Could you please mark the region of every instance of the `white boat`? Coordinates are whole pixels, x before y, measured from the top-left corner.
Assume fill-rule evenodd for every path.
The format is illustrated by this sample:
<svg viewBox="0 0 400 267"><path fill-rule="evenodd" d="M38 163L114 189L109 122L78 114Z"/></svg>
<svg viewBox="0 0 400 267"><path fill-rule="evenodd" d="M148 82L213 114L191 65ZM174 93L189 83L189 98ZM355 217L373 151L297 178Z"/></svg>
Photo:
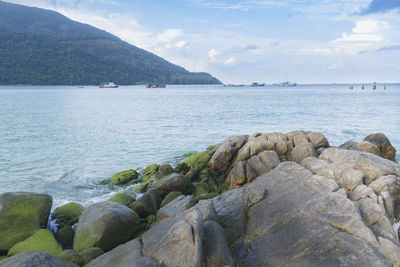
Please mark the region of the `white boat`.
<svg viewBox="0 0 400 267"><path fill-rule="evenodd" d="M279 83L279 86L284 87L293 87L297 85L297 83L293 82L294 83L290 82L286 81L287 82L283 82Z"/></svg>
<svg viewBox="0 0 400 267"><path fill-rule="evenodd" d="M118 88L118 85L114 84L116 83L110 82L108 83L104 83L100 84L100 86L98 87L103 88Z"/></svg>

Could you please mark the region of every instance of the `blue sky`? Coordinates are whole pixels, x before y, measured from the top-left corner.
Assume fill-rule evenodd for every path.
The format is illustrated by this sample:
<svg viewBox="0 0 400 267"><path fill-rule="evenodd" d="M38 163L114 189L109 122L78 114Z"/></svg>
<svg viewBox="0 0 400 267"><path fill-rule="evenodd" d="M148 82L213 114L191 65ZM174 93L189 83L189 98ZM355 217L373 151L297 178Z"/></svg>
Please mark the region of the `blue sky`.
<svg viewBox="0 0 400 267"><path fill-rule="evenodd" d="M222 0L147 0L7 0L11 2L55 10L74 20L90 24L116 35L126 41L156 54L191 71L203 71L211 73L225 83L235 83L295 81L300 83L395 82L400 82L400 0L243 0L226 1Z"/></svg>

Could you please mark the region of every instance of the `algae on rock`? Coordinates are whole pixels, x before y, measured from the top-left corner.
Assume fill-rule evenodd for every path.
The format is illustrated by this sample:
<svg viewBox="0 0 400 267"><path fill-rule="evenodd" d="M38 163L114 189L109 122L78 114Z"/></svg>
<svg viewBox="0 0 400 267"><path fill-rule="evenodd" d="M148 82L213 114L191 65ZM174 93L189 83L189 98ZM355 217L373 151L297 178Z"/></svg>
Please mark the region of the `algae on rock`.
<svg viewBox="0 0 400 267"><path fill-rule="evenodd" d="M36 251L45 252L55 256L59 255L63 251L61 247L57 242L53 235L49 230L45 229L41 229L37 231L37 232L27 239L14 245L8 252L8 256L12 256L22 252L31 251Z"/></svg>

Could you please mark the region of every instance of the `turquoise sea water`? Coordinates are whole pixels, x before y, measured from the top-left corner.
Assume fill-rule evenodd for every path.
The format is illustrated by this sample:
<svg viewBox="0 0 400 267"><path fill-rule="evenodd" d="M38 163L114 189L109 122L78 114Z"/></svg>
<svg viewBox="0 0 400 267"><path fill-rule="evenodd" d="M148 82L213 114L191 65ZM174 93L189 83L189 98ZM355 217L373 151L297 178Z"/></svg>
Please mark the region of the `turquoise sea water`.
<svg viewBox="0 0 400 267"><path fill-rule="evenodd" d="M400 85L389 85L385 91L380 84L377 90L372 90L369 84L364 91L359 84L351 91L348 85L300 85L296 87L283 88L275 86L231 88L220 86L169 86L164 89L148 89L143 86L123 86L117 89L102 89L95 87L66 87L6 86L0 87L0 193L11 191L23 191L44 192L52 195L56 206L68 201L75 201L86 204L106 199L115 192L104 186L100 186L97 182L125 169L143 167L151 163L176 162L179 156L191 151L203 151L207 146L221 142L230 135L260 132L286 132L299 129L321 131L333 145L339 145L349 140L360 141L370 133L385 132L399 153L400 149Z"/></svg>

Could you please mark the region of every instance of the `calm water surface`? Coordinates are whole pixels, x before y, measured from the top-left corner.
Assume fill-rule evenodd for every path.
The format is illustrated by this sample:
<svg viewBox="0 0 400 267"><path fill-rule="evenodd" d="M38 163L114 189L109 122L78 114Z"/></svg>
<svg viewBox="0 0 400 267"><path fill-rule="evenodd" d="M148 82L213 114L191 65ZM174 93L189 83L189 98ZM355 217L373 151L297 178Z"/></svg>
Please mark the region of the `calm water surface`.
<svg viewBox="0 0 400 267"><path fill-rule="evenodd" d="M339 145L349 140L361 140L370 133L384 132L399 152L400 148L400 85L389 85L385 91L381 85L374 92L369 85L363 92L358 85L351 91L347 85L302 85L290 88L281 88L274 86L258 87L228 88L220 86L169 86L164 89L147 89L142 86L129 86L116 89L100 89L96 87L18 87L6 86L0 87L0 193L11 191L23 191L44 192L52 195L56 206L68 201L75 201L86 204L106 199L115 192L104 186L99 186L97 182L125 169L143 167L148 164L166 162L176 163L178 157L190 151L202 151L209 145L217 143L234 134L250 134L256 132L286 132L299 129L323 132L332 145Z"/></svg>

